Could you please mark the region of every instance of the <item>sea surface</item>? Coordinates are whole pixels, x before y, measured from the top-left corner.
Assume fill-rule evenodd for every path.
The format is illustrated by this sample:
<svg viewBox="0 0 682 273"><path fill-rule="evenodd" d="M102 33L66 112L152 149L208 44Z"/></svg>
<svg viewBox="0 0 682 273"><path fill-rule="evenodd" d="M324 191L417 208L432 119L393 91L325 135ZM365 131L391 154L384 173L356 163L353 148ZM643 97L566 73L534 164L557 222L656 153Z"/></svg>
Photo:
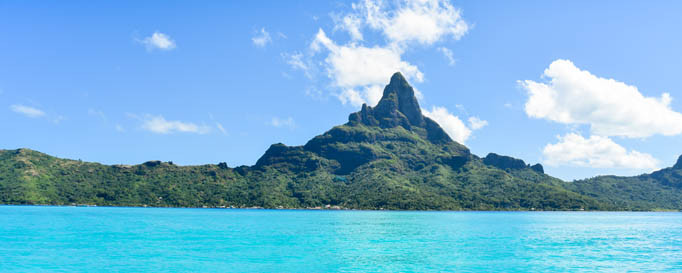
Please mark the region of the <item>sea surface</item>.
<svg viewBox="0 0 682 273"><path fill-rule="evenodd" d="M8 206L0 206L0 272L353 272L426 272L430 271L483 272L535 272L540 271L563 272L682 272L682 213L604 212L433 212L355 211L143 208Z"/></svg>

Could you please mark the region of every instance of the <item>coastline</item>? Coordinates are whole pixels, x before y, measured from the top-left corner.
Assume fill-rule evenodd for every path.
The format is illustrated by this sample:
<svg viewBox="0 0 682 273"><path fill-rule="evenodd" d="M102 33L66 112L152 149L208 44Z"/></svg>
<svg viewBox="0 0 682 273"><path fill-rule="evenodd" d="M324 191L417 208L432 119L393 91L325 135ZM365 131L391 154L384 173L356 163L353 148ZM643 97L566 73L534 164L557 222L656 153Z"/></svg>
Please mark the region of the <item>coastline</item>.
<svg viewBox="0 0 682 273"><path fill-rule="evenodd" d="M452 210L440 210L436 209L424 210L385 209L383 208L376 209L366 208L327 208L307 207L303 208L289 207L283 207L271 208L255 206L253 207L236 207L214 206L189 207L179 206L171 206L127 205L117 206L101 205L83 204L63 205L41 204L0 204L0 207L86 207L90 208L94 207L107 208L156 208L179 209L203 209L226 210L251 210L292 211L366 211L377 212L381 211L392 212L656 212L677 213L682 212L682 210L659 209L649 210L560 210L521 209L505 209L483 210L470 209Z"/></svg>

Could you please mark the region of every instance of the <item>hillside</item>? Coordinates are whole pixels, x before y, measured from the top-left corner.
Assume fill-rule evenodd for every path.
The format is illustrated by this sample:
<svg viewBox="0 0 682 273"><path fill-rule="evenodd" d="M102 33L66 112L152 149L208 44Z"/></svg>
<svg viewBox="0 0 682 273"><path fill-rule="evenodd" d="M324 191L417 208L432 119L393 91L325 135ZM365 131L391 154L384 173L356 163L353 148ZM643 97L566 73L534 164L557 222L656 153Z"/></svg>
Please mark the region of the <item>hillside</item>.
<svg viewBox="0 0 682 273"><path fill-rule="evenodd" d="M607 210L630 209L641 210L682 208L679 165L641 178L617 178L603 177L568 183L544 174L542 166L538 164L531 166L521 160L494 154L482 158L470 153L469 149L451 139L435 121L423 116L413 89L400 73L396 73L385 88L382 99L375 107L363 105L360 111L349 115L349 121L313 138L303 146L272 145L254 166L229 167L225 164L193 166L178 166L168 162L151 161L133 166L97 164L57 158L27 149L0 151L0 204L86 204L116 206L180 206L184 207L217 206L284 208L320 207L325 205L362 209L469 210Z"/></svg>
<svg viewBox="0 0 682 273"><path fill-rule="evenodd" d="M566 188L579 193L589 196L618 208L630 210L646 210L657 209L678 210L682 209L682 156L680 156L677 162L673 167L661 169L650 174L646 174L630 177L608 176L600 176L589 179L580 180L572 183L566 183Z"/></svg>

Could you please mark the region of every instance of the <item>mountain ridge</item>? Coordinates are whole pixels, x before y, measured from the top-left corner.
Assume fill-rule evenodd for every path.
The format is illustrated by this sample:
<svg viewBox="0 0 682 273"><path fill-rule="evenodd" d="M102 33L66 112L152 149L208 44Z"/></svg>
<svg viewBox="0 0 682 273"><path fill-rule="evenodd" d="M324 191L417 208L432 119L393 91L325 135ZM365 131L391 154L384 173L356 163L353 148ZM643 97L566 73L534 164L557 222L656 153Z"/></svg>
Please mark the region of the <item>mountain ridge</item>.
<svg viewBox="0 0 682 273"><path fill-rule="evenodd" d="M177 166L171 162L151 161L136 165L107 165L56 158L31 150L0 150L0 204L85 204L119 206L231 207L300 208L320 207L326 205L357 209L458 210L633 210L682 209L682 156L674 167L634 178L593 178L568 183L548 175L540 164L530 165L520 159L492 153L483 158L476 156L465 146L451 139L437 123L422 114L413 89L400 73L395 73L385 88L381 99L374 108L363 104L360 111L349 114L347 123L336 126L299 146L289 146L279 143L271 145L253 166L228 167L225 163L190 166Z"/></svg>

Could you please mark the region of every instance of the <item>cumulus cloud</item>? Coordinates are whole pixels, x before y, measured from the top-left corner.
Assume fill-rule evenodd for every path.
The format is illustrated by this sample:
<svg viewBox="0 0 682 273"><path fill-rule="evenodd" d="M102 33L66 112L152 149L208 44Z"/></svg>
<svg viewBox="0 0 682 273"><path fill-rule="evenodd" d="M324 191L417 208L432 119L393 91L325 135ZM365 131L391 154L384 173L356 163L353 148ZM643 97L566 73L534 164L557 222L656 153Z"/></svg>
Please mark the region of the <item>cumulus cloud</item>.
<svg viewBox="0 0 682 273"><path fill-rule="evenodd" d="M580 135L575 133L570 133L566 135L558 137L559 141L555 144L549 144L544 147L543 152L545 159L545 163L551 166L565 165L596 168L625 168L654 170L659 162L649 154L643 153L633 150L629 151L625 148L614 142L610 138L602 136L591 136L587 139Z"/></svg>
<svg viewBox="0 0 682 273"><path fill-rule="evenodd" d="M636 87L613 79L609 79L596 76L588 71L579 69L570 60L556 60L545 70L543 76L547 78L549 82L537 82L530 80L520 81L521 86L528 92L528 99L525 105L525 110L528 116L566 124L586 124L590 126L592 134L603 136L619 136L633 138L643 138L658 134L669 136L682 134L682 114L671 109L670 104L672 97L667 93L663 93L659 98L643 96Z"/></svg>
<svg viewBox="0 0 682 273"><path fill-rule="evenodd" d="M157 49L162 50L166 50L166 51L174 49L176 46L175 42L166 34L156 31L150 36L143 39L139 41L146 46L147 50L151 51Z"/></svg>
<svg viewBox="0 0 682 273"><path fill-rule="evenodd" d="M295 127L295 123L293 118L291 117L284 119L277 117L273 117L271 120L270 125L271 125L278 128L287 128L292 129Z"/></svg>
<svg viewBox="0 0 682 273"><path fill-rule="evenodd" d="M474 117L469 118L470 127L467 127L465 123L458 117L449 112L445 107L434 106L430 111L422 109L423 114L437 122L453 140L463 144L469 139L473 131L480 129L487 125L487 121Z"/></svg>
<svg viewBox="0 0 682 273"><path fill-rule="evenodd" d="M334 30L342 30L347 32L351 39L345 43L336 41L328 36L324 30L319 29L314 39L310 45L311 53L303 56L292 54L288 61L292 68L304 70L307 76L311 75L311 70L324 72L331 81L331 86L335 88L335 94L342 103L357 106L366 103L371 106L379 101L383 88L393 73L400 72L411 82L423 82L424 75L417 66L403 59L404 53L418 46L430 46L447 38L457 40L467 33L469 26L462 18L460 11L444 0L404 0L388 3L372 0L364 0L351 5L352 9L346 14L332 16L335 23ZM386 38L377 43L364 38L377 36L365 36L367 31ZM300 61L303 57L312 61Z"/></svg>
<svg viewBox="0 0 682 273"><path fill-rule="evenodd" d="M9 106L11 111L18 113L30 118L37 118L45 116L45 112L39 109L32 107L19 104Z"/></svg>
<svg viewBox="0 0 682 273"><path fill-rule="evenodd" d="M386 83L390 76L397 71L401 71L406 78L419 81L423 81L423 75L417 67L406 62L401 59L401 52L394 48L377 46L371 47L359 46L355 44L342 45L338 45L328 37L322 29L319 30L311 46L315 51L319 51L323 47L330 51L325 61L328 65L329 75L337 86L343 87L366 86L377 82Z"/></svg>
<svg viewBox="0 0 682 273"><path fill-rule="evenodd" d="M355 106L363 105L362 104L367 102L368 100L365 98L367 97L375 95L370 93L372 91L365 91L366 94L363 95L361 92L354 89L344 89L338 96L338 97L344 105L348 103ZM375 105L371 103L370 103L370 105Z"/></svg>
<svg viewBox="0 0 682 273"><path fill-rule="evenodd" d="M477 130L482 128L488 125L488 122L485 120L481 120L480 118L476 117L470 117L468 120L470 128L473 130Z"/></svg>
<svg viewBox="0 0 682 273"><path fill-rule="evenodd" d="M198 125L194 123L188 122L177 121L172 121L166 120L163 116L159 115L146 115L141 118L142 123L141 127L145 130L155 133L164 134L169 134L179 132L186 133L205 134L210 132L210 127L203 125Z"/></svg>
<svg viewBox="0 0 682 273"><path fill-rule="evenodd" d="M438 0L406 0L395 2L391 5L383 1L367 0L351 5L354 11L343 18L341 28L348 31L352 38L356 39L363 38L358 33L364 25L373 30L381 32L391 43L402 44L410 42L416 42L426 45L430 45L448 36L457 40L467 33L470 27L468 23L463 20L460 10L453 7L448 1Z"/></svg>
<svg viewBox="0 0 682 273"><path fill-rule="evenodd" d="M270 34L270 33L265 30L265 28L261 28L261 29L256 36L252 37L252 41L254 45L261 48L266 46L266 45L272 41Z"/></svg>
<svg viewBox="0 0 682 273"><path fill-rule="evenodd" d="M343 103L349 102L353 105L358 106L365 102L371 105L375 105L381 97L382 88L393 73L399 71L409 80L419 82L423 81L423 73L415 66L401 59L401 51L395 48L374 46L370 47L361 46L356 44L338 45L328 37L321 28L311 46L314 51L327 50L328 54L324 61L328 76L332 80L334 85L342 89L339 97ZM357 99L348 99L355 96Z"/></svg>

